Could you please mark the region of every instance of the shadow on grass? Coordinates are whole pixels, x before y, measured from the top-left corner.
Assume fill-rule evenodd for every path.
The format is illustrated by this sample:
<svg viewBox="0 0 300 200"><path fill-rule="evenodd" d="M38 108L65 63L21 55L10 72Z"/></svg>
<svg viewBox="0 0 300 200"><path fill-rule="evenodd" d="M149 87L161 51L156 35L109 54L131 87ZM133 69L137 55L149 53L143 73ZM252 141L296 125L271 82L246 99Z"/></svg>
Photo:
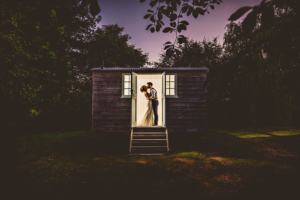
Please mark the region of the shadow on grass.
<svg viewBox="0 0 300 200"><path fill-rule="evenodd" d="M14 165L9 178L10 190L12 199L21 196L36 199L117 199L121 198L140 199L251 199L293 199L298 196L299 178L299 167L298 163L300 152L299 145L300 131L296 129L272 129L238 130L210 130L205 132L192 134L186 133L173 133L169 134L170 144L170 153L163 156L148 156L128 155L129 145L129 133L108 134L104 133L95 133L89 130L48 132L48 133L28 135L18 139L11 148L14 156L10 159Z"/></svg>

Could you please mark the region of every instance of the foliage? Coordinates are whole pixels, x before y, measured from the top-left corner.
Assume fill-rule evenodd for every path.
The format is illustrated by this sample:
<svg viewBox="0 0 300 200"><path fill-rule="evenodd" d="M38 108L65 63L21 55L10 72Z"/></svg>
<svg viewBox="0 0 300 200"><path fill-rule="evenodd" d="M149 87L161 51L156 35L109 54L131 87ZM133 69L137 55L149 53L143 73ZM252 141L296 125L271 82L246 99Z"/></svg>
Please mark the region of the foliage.
<svg viewBox="0 0 300 200"><path fill-rule="evenodd" d="M155 31L159 32L164 25L165 25L163 21L163 16L167 17L170 21L170 26L163 29L163 33L170 33L174 32L176 35L175 41L173 43L169 41L164 44L164 50L166 50L166 55L171 56L175 53L178 57L181 53L180 44L186 43L187 39L184 35L177 35L183 30L187 30L187 26L189 25L189 21L183 20L184 14L187 17L191 15L195 18L198 18L199 15L204 15L205 13L209 13L209 9L214 10L214 5L219 4L223 2L222 0L190 0L192 1L186 0L151 0L149 4L152 8L156 6L156 8L154 11L150 9L147 10L148 14L144 15L144 19L150 19L151 23L147 26L146 30L150 30L153 34ZM141 4L147 0L140 0Z"/></svg>
<svg viewBox="0 0 300 200"><path fill-rule="evenodd" d="M160 59L158 63L156 63L157 68L158 67L207 67L209 68L216 67L220 64L222 56L222 47L217 41L217 37L210 40L204 38L204 40L200 42L196 41L192 39L190 41L188 38L186 43L180 46L182 54L180 56L172 55L171 57L166 55L166 52L164 52L160 55Z"/></svg>
<svg viewBox="0 0 300 200"><path fill-rule="evenodd" d="M209 74L213 80L208 87L209 95L209 105L211 124L219 123L244 126L247 125L271 125L294 126L298 125L300 108L298 102L300 101L299 96L300 89L296 74L299 74L299 40L299 29L297 30L298 34L290 33L288 38L282 38L285 27L290 27L292 22L287 19L292 18L295 14L288 9L277 12L274 19L274 23L275 29L269 30L260 25L263 18L258 16L255 29L250 34L244 34L243 23L231 23L227 25L227 31L224 37L224 55L221 67L211 70ZM269 48L266 53L261 47L266 44Z"/></svg>
<svg viewBox="0 0 300 200"><path fill-rule="evenodd" d="M0 56L1 70L0 75L1 111L1 121L13 120L24 120L24 116L28 116L31 109L33 113L43 110L50 110L66 103L68 91L68 84L71 73L71 66L69 61L68 50L69 46L65 41L67 36L65 31L60 25L54 5L47 5L43 4L39 1L2 1L0 5L1 18L0 31Z"/></svg>
<svg viewBox="0 0 300 200"><path fill-rule="evenodd" d="M36 0L22 1L18 0L10 1L6 0L1 2L0 47L1 58L0 87L1 96L0 115L1 123L25 123L33 118L37 123L44 126L54 123L58 126L64 124L69 125L73 123L90 124L91 118L91 67L100 67L104 55L106 66L123 66L142 67L148 60L148 55L127 42L131 39L127 34L123 34L123 28L113 25L109 25L97 29L97 24L102 20L97 9L98 2L93 0L82 1L78 0L60 0L46 1Z"/></svg>
<svg viewBox="0 0 300 200"><path fill-rule="evenodd" d="M120 27L116 24L114 25L104 25L96 30L92 35L92 39L88 44L88 49L89 63L90 67L99 67L103 61L106 67L138 67L136 68L143 67L147 63L148 59L148 54L144 54L140 49L136 49L134 45L127 44L131 38L128 34L123 34L124 28Z"/></svg>
<svg viewBox="0 0 300 200"><path fill-rule="evenodd" d="M245 34L250 34L250 32L254 31L258 24L259 23L266 30L270 32L275 32L278 28L278 23L275 23L275 18L278 13L281 13L281 19L285 21L284 25L281 22L281 26L279 30L277 30L277 38L279 42L281 41L283 42L276 46L277 41L271 46L270 44L262 43L262 47L264 50L266 52L274 50L281 50L285 51L288 49L282 49L281 45L290 46L290 42L286 43L290 38L294 38L299 32L300 26L299 22L300 14L300 1L290 0L262 0L261 4L251 7L247 6L239 9L229 18L230 21L234 21L238 19L242 16L247 12L251 10L247 15L245 19L242 23L242 29ZM261 16L261 21L259 22L256 20L257 16Z"/></svg>

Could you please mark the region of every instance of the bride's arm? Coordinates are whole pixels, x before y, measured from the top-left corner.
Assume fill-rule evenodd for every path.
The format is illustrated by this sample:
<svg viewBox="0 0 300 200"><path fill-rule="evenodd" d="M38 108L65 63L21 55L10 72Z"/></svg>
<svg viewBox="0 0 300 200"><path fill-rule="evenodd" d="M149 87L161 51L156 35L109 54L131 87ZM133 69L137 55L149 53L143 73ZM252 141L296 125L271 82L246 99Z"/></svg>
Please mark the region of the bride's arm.
<svg viewBox="0 0 300 200"><path fill-rule="evenodd" d="M145 92L144 94L147 100L149 100L147 93Z"/></svg>

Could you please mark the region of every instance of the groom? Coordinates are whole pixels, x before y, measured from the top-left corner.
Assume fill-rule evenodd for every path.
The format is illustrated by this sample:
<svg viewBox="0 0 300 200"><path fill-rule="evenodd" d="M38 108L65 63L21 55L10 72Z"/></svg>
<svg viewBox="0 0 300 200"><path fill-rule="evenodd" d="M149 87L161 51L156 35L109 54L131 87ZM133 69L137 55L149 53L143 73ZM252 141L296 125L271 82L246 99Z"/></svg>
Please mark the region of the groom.
<svg viewBox="0 0 300 200"><path fill-rule="evenodd" d="M158 117L157 108L159 103L157 97L157 91L151 86L153 86L152 82L148 82L147 84L147 88L150 88L150 98L148 99L152 100L152 106L154 114L154 126L157 126L158 122Z"/></svg>

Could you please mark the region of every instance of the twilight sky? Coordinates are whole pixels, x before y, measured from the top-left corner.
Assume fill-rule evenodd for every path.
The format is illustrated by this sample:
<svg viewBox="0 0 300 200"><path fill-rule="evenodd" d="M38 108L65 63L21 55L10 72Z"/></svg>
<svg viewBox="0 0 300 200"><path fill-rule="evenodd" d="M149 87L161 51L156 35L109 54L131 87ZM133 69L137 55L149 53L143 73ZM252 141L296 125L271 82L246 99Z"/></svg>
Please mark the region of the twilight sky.
<svg viewBox="0 0 300 200"><path fill-rule="evenodd" d="M175 33L163 33L163 31L151 33L150 31L145 29L151 20L143 18L147 11L147 9L152 9L149 5L149 0L141 4L139 0L98 0L101 8L101 13L102 19L99 25L117 24L121 27L124 27L124 32L132 38L129 42L131 44L135 44L136 48L141 48L144 53L149 53L149 61L158 61L159 57L159 53L162 53L164 43L168 41L174 41L175 37ZM187 31L183 31L180 33L192 39L199 41L203 40L204 36L206 38L218 37L218 42L222 44L223 42L223 36L225 32L225 26L229 23L228 19L232 13L233 13L239 8L243 6L251 6L260 4L261 0L223 0L223 3L216 5L214 10L209 10L211 14L206 14L195 19L190 15L186 20L191 24L187 27ZM163 28L170 25L165 16L163 20L165 24Z"/></svg>

